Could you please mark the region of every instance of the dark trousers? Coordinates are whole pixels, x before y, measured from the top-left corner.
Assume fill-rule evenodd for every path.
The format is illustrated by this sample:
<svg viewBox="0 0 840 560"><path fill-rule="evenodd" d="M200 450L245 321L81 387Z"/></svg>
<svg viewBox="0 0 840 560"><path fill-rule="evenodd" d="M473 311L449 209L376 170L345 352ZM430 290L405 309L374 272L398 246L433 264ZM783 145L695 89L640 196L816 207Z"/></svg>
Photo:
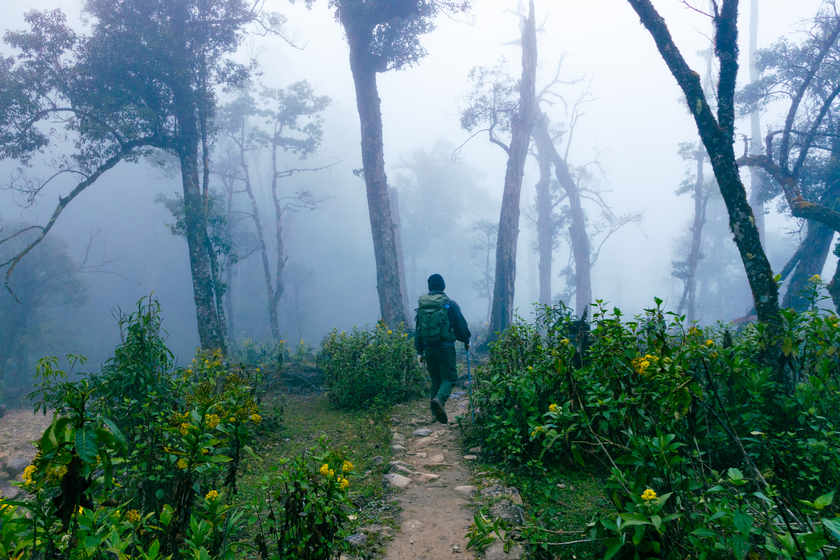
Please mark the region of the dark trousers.
<svg viewBox="0 0 840 560"><path fill-rule="evenodd" d="M425 359L431 380L431 390L430 399L438 398L442 404L445 404L451 393L454 385L457 381L456 360L456 354L454 346L430 346L425 348Z"/></svg>

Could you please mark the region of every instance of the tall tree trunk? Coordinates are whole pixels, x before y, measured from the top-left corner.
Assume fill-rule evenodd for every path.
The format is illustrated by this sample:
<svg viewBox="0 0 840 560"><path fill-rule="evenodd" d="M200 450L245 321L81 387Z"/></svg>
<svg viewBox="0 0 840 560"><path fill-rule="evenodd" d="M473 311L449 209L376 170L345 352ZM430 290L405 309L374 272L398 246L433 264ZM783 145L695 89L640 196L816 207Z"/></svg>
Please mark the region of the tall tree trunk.
<svg viewBox="0 0 840 560"><path fill-rule="evenodd" d="M219 323L215 298L216 293L213 270L210 260L215 258L215 253L207 251L207 239L205 207L199 184L199 172L197 164L198 150L198 134L190 135L185 134L179 156L181 168L184 198L184 209L185 229L191 268L199 336L201 347L206 350L219 349L226 353L226 347L223 334L219 330Z"/></svg>
<svg viewBox="0 0 840 560"><path fill-rule="evenodd" d="M401 220L400 216L398 190L394 187L389 187L389 195L391 212L394 222L395 240L398 260L400 285L404 311L407 317L410 313L411 307L408 292L406 279L405 264L401 233ZM411 323L406 323L407 327L410 327Z"/></svg>
<svg viewBox="0 0 840 560"><path fill-rule="evenodd" d="M529 3L529 15L523 26L522 35L522 78L520 84L520 100L518 113L512 120L512 135L507 166L496 248L495 279L490 324L491 340L512 322L515 288L517 243L518 239L521 189L525 162L533 126L535 105L535 79L537 55L534 4L532 0Z"/></svg>
<svg viewBox="0 0 840 560"><path fill-rule="evenodd" d="M678 315L682 313L684 303L687 303L687 314L689 322L697 321L696 288L697 284L696 275L700 255L702 236L702 230L705 220L705 214L706 202L703 191L704 180L704 168L705 156L702 146L698 146L695 154L697 166L694 193L694 216L692 228L692 239L688 257L684 293L677 311Z"/></svg>
<svg viewBox="0 0 840 560"><path fill-rule="evenodd" d="M666 25L649 0L628 0L655 41L660 54L683 91L708 154L728 212L730 226L748 278L759 321L770 325L769 334L774 333L779 315L778 292L773 273L762 246L754 215L747 199L746 191L740 177L734 150L734 122L735 116L734 97L738 64L737 59L737 0L723 0L719 14L716 18L715 48L721 62L718 90L718 115L714 115L704 94L699 75L688 66L674 42ZM769 357L772 362L780 355L780 348L773 347Z"/></svg>
<svg viewBox="0 0 840 560"><path fill-rule="evenodd" d="M177 124L177 142L184 197L184 212L185 230L191 269L200 343L204 350L217 349L227 353L224 333L220 328L219 310L222 302L218 302L216 257L207 233L207 201L202 192L199 164L199 144L206 139L206 134L202 134L201 126L206 115L206 91L202 93L196 92L194 78L187 73L178 77L169 85L172 87ZM176 53L172 60L182 63L184 68L189 68L188 62L193 55L189 51L186 24L189 20L185 3L175 2L169 6ZM203 167L205 173L208 169L206 163Z"/></svg>
<svg viewBox="0 0 840 560"><path fill-rule="evenodd" d="M798 262L793 270L793 274L783 299L783 306L803 310L808 306L809 302L802 296L810 278L821 273L825 265L834 235L834 230L818 222L811 220L807 220L807 232L797 252L797 258Z"/></svg>
<svg viewBox="0 0 840 560"><path fill-rule="evenodd" d="M384 164L384 150L382 132L381 105L376 82L377 69L369 54L371 37L369 33L355 32L352 24L345 24L350 50L350 63L355 89L358 113L360 117L362 157L377 274L377 288L380 304L381 318L386 324L394 327L402 323L409 324L403 305L402 291L400 285L399 260Z"/></svg>
<svg viewBox="0 0 840 560"><path fill-rule="evenodd" d="M555 174L559 184L566 192L570 205L571 223L569 230L573 260L575 264L575 312L578 317L582 317L592 300L590 247L586 226L585 215L583 211L579 190L567 162L559 153L551 141L547 126L535 126L535 133L541 136L540 146L544 146L555 169Z"/></svg>
<svg viewBox="0 0 840 560"><path fill-rule="evenodd" d="M240 165L243 171L243 185L251 206L251 213L254 224L259 246L267 297L266 302L266 308L268 313L269 323L272 339L276 341L280 340L278 316L275 295L274 284L271 272L266 241L258 206L252 189L249 168L246 162L244 144L240 144ZM244 126L239 140L244 142Z"/></svg>
<svg viewBox="0 0 840 560"><path fill-rule="evenodd" d="M278 181L280 177L277 161L277 147L281 139L276 138L272 147L272 178L271 189L275 215L275 279L273 293L269 300L270 309L277 331L274 340L280 340L279 327L277 323L277 310L280 299L285 291L285 268L288 258L285 253L285 246L283 238L283 208L281 204L281 198L278 193Z"/></svg>
<svg viewBox="0 0 840 560"><path fill-rule="evenodd" d="M216 319L217 324L216 329L223 341L223 345L219 347L226 354L228 345L226 320L223 300L226 286L222 281L219 261L210 236L205 227L204 236L204 242L210 265L215 297ZM204 204L205 221L209 215L210 209L210 164L208 130L204 107L201 112L202 176L202 184Z"/></svg>
<svg viewBox="0 0 840 560"><path fill-rule="evenodd" d="M807 227L806 236L795 253L782 272L782 280L792 271L793 274L783 299L783 306L799 309L805 308L808 304L802 294L806 287L809 279L815 275L821 274L824 268L835 232L832 228L814 220L806 220ZM840 138L835 138L832 143L832 149L829 161L825 180L827 186L820 198L819 204L836 211L840 205Z"/></svg>
<svg viewBox="0 0 840 560"><path fill-rule="evenodd" d="M228 266L225 271L225 283L227 287L224 300L227 320L228 336L228 340L235 345L235 332L233 308L233 267L229 261ZM233 188L227 189L225 234L228 238L232 238L232 226Z"/></svg>
<svg viewBox="0 0 840 560"><path fill-rule="evenodd" d="M549 153L550 148L546 145L546 141L550 143L551 139L547 129L547 117L542 111L537 110L534 123L534 129L532 135L538 151L537 158L540 174L539 180L536 185L537 205L537 224L539 261L538 265L539 277L539 303L547 305L551 304L551 276L553 247L552 238L550 185L551 181L551 157Z"/></svg>
<svg viewBox="0 0 840 560"><path fill-rule="evenodd" d="M757 170L753 169L750 175L750 204L753 210L762 245L766 245L765 223L764 204L761 200L759 188L760 183ZM755 63L757 47L758 25L758 0L751 0L750 15L749 64L750 83L754 85L759 80L758 71ZM750 155L760 155L762 151L760 116L757 107L750 115L751 134Z"/></svg>

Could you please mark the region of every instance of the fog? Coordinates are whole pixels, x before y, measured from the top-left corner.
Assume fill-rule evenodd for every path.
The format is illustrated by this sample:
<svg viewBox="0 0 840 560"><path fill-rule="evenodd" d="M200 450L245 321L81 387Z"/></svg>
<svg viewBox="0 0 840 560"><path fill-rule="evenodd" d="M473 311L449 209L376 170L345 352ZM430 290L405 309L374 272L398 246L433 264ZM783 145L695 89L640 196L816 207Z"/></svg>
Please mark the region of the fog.
<svg viewBox="0 0 840 560"><path fill-rule="evenodd" d="M676 240L687 233L693 210L691 196L674 194L686 175L686 163L677 156L678 143L698 141L695 123L684 107L684 97L629 3L622 0L536 1L539 57L537 89L553 77L559 58L565 54L562 77L585 80L559 89L571 104L588 86L593 96L575 129L568 160L578 166L597 159L604 168L603 198L617 214L643 210L641 224L625 226L606 242L592 270L593 295L632 315L650 306L657 295L673 310L682 292L682 283L671 275ZM325 0L317 1L312 9L276 0L266 7L284 14L298 49L277 37L251 35L236 56L242 62L254 55L260 64L254 84L280 89L303 79L333 101L323 113L323 139L317 153L303 161L287 152L281 168L329 168L281 179L280 188L288 194L307 189L324 199L316 209L284 214L284 238L289 274L304 274L298 293L305 319L301 325L290 307L295 289L288 287L280 302L281 336L296 344L300 335L315 346L328 331L373 323L380 317L374 258L364 181L352 173L361 166L359 121L345 38ZM473 138L460 128L459 113L472 86L466 77L474 66L492 66L505 56L512 75L520 74L519 31L515 0L479 0L467 16L439 18L436 31L420 39L429 54L413 68L378 75L384 129L385 163L390 185L400 188L401 204L410 202L413 175L405 166L418 151L441 154L462 188L440 193L439 206L452 209L457 225L419 249L414 264L405 259L410 302L415 303L431 273L444 275L447 294L459 302L471 326L487 321L487 300L479 298L473 286L481 272L470 256L470 224L481 218L498 222L507 156L482 133ZM166 229L173 217L155 198L160 193L170 197L181 191L180 180L146 161L119 164L68 205L49 235L63 238L76 262L103 266L84 275L89 299L79 308L60 307L49 311L66 333L51 351L85 354L96 364L105 360L120 338L113 315L115 309L131 310L142 296L152 293L161 303L169 345L182 363L191 359L199 343L186 241ZM263 340L270 334L260 256L256 252L234 267L232 285L234 338ZM526 317L537 299L536 230L531 218L538 172L534 158L529 158L523 183L516 283L516 305ZM699 52L710 47L710 18L676 0L655 1L688 62L700 73L706 66ZM767 47L784 35L795 39L821 4L817 0L761 0L758 47ZM0 191L0 219L44 224L72 181L60 179L46 187L32 207L22 209L8 190ZM780 214L772 202L767 217L767 252L777 273L797 247L799 223ZM86 30L80 2L28 0L0 5L4 30L25 30L24 11L61 8L80 34ZM734 285L724 308L714 319L728 320L745 315L752 305L745 277ZM261 155L254 184L264 223L270 223L269 160ZM560 294L565 282L557 275L569 260L569 245L562 241L554 252L552 294ZM742 41L740 83L747 81L748 2L742 2L740 21ZM783 118L775 106L762 116L762 129ZM562 102L548 110L555 122L568 120ZM0 183L17 167L14 161L1 161ZM749 121L741 120L737 132L749 135ZM8 45L1 46L2 55L15 54ZM244 208L248 201L240 194L236 205ZM833 271L837 259L831 256L826 266ZM35 169L48 173L44 160ZM219 91L222 103L231 96Z"/></svg>

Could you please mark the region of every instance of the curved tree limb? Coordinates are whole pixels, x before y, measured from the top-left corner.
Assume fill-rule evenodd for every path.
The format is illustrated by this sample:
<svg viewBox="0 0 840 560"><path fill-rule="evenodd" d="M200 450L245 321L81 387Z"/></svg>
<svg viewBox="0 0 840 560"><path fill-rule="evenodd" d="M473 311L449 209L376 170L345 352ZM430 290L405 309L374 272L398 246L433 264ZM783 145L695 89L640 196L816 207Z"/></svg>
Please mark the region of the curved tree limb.
<svg viewBox="0 0 840 560"><path fill-rule="evenodd" d="M40 229L41 233L28 246L8 260L0 264L0 268L8 266L5 279L5 286L16 302L21 303L9 284L11 274L19 262L33 249L41 242L53 226L65 207L88 187L94 183L104 173L112 168L118 163L124 159L138 146L145 144L145 141L128 142L114 155L98 166L85 180L81 182L65 197L59 196L59 202L49 220L45 226L33 226L26 229ZM11 238L5 238L0 243L4 242Z"/></svg>
<svg viewBox="0 0 840 560"><path fill-rule="evenodd" d="M822 223L835 231L840 232L840 212L819 204L807 201L802 197L797 178L786 174L782 168L769 157L765 155L745 156L735 160L739 166L760 167L773 177L780 185L794 217L812 220Z"/></svg>

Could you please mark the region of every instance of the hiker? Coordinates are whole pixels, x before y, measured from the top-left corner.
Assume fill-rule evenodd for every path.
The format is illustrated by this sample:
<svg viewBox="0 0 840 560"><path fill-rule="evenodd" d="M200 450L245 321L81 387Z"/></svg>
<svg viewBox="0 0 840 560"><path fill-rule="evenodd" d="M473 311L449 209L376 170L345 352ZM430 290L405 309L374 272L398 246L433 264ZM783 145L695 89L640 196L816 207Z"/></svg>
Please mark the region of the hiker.
<svg viewBox="0 0 840 560"><path fill-rule="evenodd" d="M456 340L464 343L465 348L468 352L471 334L458 304L444 294L445 282L441 275L433 274L428 279L429 292L419 298L416 320L415 347L418 353L418 362L426 364L432 382L431 393L431 410L437 421L446 425L448 419L444 407L457 380L455 345Z"/></svg>

